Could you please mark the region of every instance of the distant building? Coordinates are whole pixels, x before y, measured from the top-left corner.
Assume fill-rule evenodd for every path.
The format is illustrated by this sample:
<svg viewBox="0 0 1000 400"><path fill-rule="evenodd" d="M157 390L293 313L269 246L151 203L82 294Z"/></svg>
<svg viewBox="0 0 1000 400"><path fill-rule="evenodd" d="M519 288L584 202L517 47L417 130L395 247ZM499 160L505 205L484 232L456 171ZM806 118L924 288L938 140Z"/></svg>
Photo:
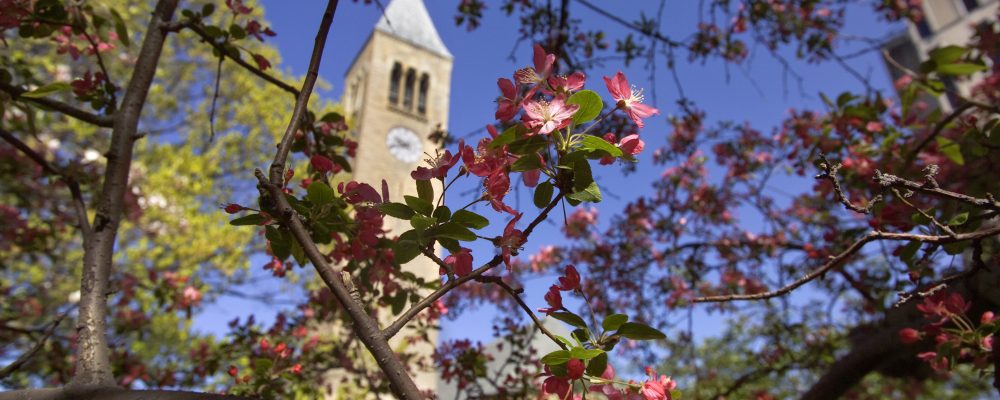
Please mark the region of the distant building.
<svg viewBox="0 0 1000 400"><path fill-rule="evenodd" d="M966 45L973 34L977 25L996 18L1000 4L1000 0L923 0L921 7L924 17L921 21L909 24L906 30L889 41L884 48L895 61L909 69L916 70L919 64L926 59L928 53L934 49L952 45ZM944 80L948 89L963 94L967 94L971 86L970 82L958 83L948 80ZM929 99L945 110L953 109L955 100L943 95L939 100ZM904 72L887 63L886 65L891 78L895 81L904 75Z"/></svg>

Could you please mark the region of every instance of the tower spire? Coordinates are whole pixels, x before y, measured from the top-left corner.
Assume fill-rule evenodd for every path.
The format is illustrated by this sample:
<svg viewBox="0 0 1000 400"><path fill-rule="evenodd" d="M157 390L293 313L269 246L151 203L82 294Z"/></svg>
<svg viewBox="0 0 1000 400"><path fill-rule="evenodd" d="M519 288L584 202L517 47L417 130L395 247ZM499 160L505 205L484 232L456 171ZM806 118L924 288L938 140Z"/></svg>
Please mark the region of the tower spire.
<svg viewBox="0 0 1000 400"><path fill-rule="evenodd" d="M391 0L375 27L375 29L394 36L402 40L446 58L451 59L452 55L444 44L422 0Z"/></svg>

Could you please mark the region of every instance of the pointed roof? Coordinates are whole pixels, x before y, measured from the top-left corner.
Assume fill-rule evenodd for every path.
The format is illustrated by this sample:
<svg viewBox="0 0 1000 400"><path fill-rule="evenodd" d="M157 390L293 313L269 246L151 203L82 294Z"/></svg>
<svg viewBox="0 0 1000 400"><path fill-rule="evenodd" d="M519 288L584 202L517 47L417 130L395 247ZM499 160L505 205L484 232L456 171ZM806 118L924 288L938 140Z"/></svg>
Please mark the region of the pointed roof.
<svg viewBox="0 0 1000 400"><path fill-rule="evenodd" d="M434 25L422 0L392 0L385 9L382 16L376 25L375 29L397 37L412 44L447 58L452 58L451 54L445 46Z"/></svg>

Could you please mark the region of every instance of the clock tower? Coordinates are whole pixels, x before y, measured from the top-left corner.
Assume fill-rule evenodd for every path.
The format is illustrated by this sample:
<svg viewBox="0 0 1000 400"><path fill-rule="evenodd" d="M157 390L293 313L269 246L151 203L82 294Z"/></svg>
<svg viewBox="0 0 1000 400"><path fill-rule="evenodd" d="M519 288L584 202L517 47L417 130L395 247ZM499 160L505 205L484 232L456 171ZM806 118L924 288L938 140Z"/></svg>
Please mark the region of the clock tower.
<svg viewBox="0 0 1000 400"><path fill-rule="evenodd" d="M416 196L416 186L409 174L440 147L429 139L431 132L447 127L452 65L452 56L441 39L422 0L391 0L364 46L355 58L345 77L344 92L341 101L358 145L353 167L353 179L379 188L382 178L387 181L392 201L402 202L404 194ZM430 343L406 344L401 340L409 332L405 328L389 343L398 349L405 346L408 353L416 353L426 358L428 365L436 343L437 335L432 333ZM425 257L420 256L402 267L431 282L440 279L437 265ZM430 369L415 371L414 378L420 389L437 391L437 372ZM393 237L411 228L408 222L386 217L385 226ZM380 313L383 326L389 322L387 309ZM436 183L435 191L438 195L442 188Z"/></svg>

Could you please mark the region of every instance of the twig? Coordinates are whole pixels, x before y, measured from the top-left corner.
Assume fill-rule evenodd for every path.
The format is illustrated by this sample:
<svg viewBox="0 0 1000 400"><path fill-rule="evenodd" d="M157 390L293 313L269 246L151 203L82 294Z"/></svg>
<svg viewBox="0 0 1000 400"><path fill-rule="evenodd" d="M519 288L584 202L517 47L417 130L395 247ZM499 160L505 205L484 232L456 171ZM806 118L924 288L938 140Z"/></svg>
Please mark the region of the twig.
<svg viewBox="0 0 1000 400"><path fill-rule="evenodd" d="M949 114L947 116L936 123L931 133L915 146L913 150L910 151L905 160L903 166L903 171L907 170L921 150L925 147L941 133L945 127L967 110L973 107L973 104L965 102L958 106Z"/></svg>
<svg viewBox="0 0 1000 400"><path fill-rule="evenodd" d="M1000 211L1000 203L991 195L987 193L986 198L978 198L959 193L953 192L939 188L936 184L929 180L924 183L919 183L902 178L876 170L875 175L876 182L883 186L898 188L904 188L946 199L954 200L980 208L993 211Z"/></svg>
<svg viewBox="0 0 1000 400"><path fill-rule="evenodd" d="M188 28L197 35L214 48L224 57L228 58L255 75L285 91L297 97L300 95L300 91L294 87L250 64L241 58L234 57L226 51L225 47L216 42L214 38L208 35L200 25L188 23L182 23L168 25L165 29L169 31L177 31L183 28Z"/></svg>
<svg viewBox="0 0 1000 400"><path fill-rule="evenodd" d="M389 339L399 332L403 327L419 313L449 292L463 283L475 279L503 262L502 256L498 254L489 261L478 268L474 270L470 274L448 282L416 303L407 310L391 324L382 331L383 338ZM546 219L549 213L562 199L566 194L560 190L560 193L552 199L548 205L529 225L523 232L523 237L526 241L536 226L542 221Z"/></svg>
<svg viewBox="0 0 1000 400"><path fill-rule="evenodd" d="M33 347L28 351L24 353L13 362L7 366L0 370L0 382L18 369L39 351L47 340L51 337L60 323L66 316L68 312L63 312L53 321L45 331L42 337L38 339Z"/></svg>
<svg viewBox="0 0 1000 400"><path fill-rule="evenodd" d="M824 155L819 155L821 161L820 168L824 171L814 177L818 179L830 181L833 187L837 201L841 203L846 208L852 211L863 214L870 214L874 206L883 199L881 196L877 196L867 203L867 207L859 207L855 205L847 199L845 194L842 189L837 174L842 165L840 163L832 164L826 159Z"/></svg>
<svg viewBox="0 0 1000 400"><path fill-rule="evenodd" d="M510 295L531 319L540 331L547 336L561 348L565 350L567 346L555 337L557 336L550 332L520 297L519 293L523 292L523 289L517 290L511 287L510 285L503 281L501 277L493 275L484 275L476 278L475 280L482 283L491 283L497 285Z"/></svg>
<svg viewBox="0 0 1000 400"><path fill-rule="evenodd" d="M710 302L719 302L768 299L786 294L807 283L823 275L833 268L841 264L847 259L859 251L869 242L880 240L907 241L942 244L986 238L1000 234L1000 226L973 232L958 234L954 236L940 236L873 231L855 242L844 251L837 255L830 258L826 263L793 282L776 290L753 294L735 294L699 297L690 300L695 303Z"/></svg>
<svg viewBox="0 0 1000 400"><path fill-rule="evenodd" d="M111 80L111 76L103 60L103 57L100 52L97 43L90 34L83 30L83 35L90 44L96 58L99 67L105 76L104 78L106 85L106 89L113 89L105 91L111 96L111 113L117 108L117 98L114 90L115 86Z"/></svg>
<svg viewBox="0 0 1000 400"><path fill-rule="evenodd" d="M903 194L898 191L900 190L893 188L892 190L898 200L917 211L921 215L925 218L929 219L932 223L944 232L953 237L956 235L954 231L949 228L948 226L941 223L934 217L928 214L923 210L909 202ZM908 192L911 194L913 192Z"/></svg>
<svg viewBox="0 0 1000 400"><path fill-rule="evenodd" d="M21 96L28 91L21 88L4 82L0 82L0 90L6 92L15 100L23 101L46 107L78 120L98 126L107 128L112 127L114 118L109 116L94 114L65 103L47 98L31 98Z"/></svg>
<svg viewBox="0 0 1000 400"><path fill-rule="evenodd" d="M657 40L665 44L670 47L685 47L683 43L676 41L664 36L659 32L650 32L638 26L615 15L610 13L603 9L591 3L587 0L577 0L577 2L597 13L625 27Z"/></svg>
<svg viewBox="0 0 1000 400"><path fill-rule="evenodd" d="M79 184L75 179L64 171L52 165L39 154L31 148L7 131L0 129L0 136L6 141L19 150L43 168L43 170L50 174L59 176L66 184L70 190L73 199L75 211L79 224L83 234L84 243L88 242L92 235L92 230L87 217L86 207Z"/></svg>

